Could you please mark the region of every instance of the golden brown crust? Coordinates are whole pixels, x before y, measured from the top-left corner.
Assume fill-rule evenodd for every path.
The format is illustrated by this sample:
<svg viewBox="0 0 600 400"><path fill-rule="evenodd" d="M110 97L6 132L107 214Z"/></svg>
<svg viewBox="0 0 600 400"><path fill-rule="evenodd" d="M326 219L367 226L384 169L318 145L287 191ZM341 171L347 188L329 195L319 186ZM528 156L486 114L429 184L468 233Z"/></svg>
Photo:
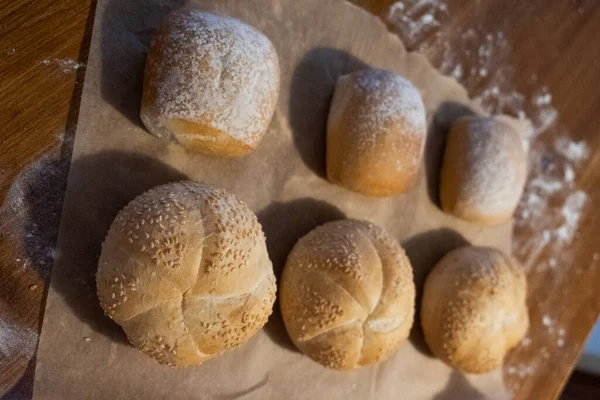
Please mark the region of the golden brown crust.
<svg viewBox="0 0 600 400"><path fill-rule="evenodd" d="M175 11L168 15L159 28L150 47L145 68L141 113L141 119L149 131L156 136L181 144L188 150L222 156L241 156L255 149L266 131L275 110L279 91L279 67L277 55L271 42L261 33L240 21L227 17L191 9Z"/></svg>
<svg viewBox="0 0 600 400"><path fill-rule="evenodd" d="M97 290L100 303L106 314L122 326L131 342L137 347L162 363L170 365L198 364L248 340L263 326L271 312L275 296L275 279L266 248L264 234L255 216L244 203L225 191L208 185L184 181L157 187L137 197L117 215L104 242L97 273Z"/></svg>
<svg viewBox="0 0 600 400"><path fill-rule="evenodd" d="M365 221L345 220L325 224L315 229L298 241L289 256L281 278L280 301L282 314L287 331L297 347L314 360L330 368L345 370L382 361L390 355L408 336L413 320L415 291L410 263L400 245L382 229Z"/></svg>
<svg viewBox="0 0 600 400"><path fill-rule="evenodd" d="M337 84L328 119L327 136L327 176L330 181L369 196L389 196L406 192L413 182L418 172L422 156L426 133L425 109L418 90L409 82L399 76L387 71L373 69L360 71L340 77Z"/></svg>
<svg viewBox="0 0 600 400"><path fill-rule="evenodd" d="M506 123L495 117L483 117L471 116L461 118L454 122L448 135L440 179L440 198L442 209L447 212L467 221L485 225L494 225L504 222L512 216L520 198L526 179L526 156L519 133Z"/></svg>
<svg viewBox="0 0 600 400"><path fill-rule="evenodd" d="M466 246L450 252L435 266L426 279L421 306L421 322L426 342L434 354L443 361L453 367L469 373L485 373L500 367L506 352L517 344L525 335L529 322L526 304L526 282L524 274L514 262L497 250L487 248Z"/></svg>

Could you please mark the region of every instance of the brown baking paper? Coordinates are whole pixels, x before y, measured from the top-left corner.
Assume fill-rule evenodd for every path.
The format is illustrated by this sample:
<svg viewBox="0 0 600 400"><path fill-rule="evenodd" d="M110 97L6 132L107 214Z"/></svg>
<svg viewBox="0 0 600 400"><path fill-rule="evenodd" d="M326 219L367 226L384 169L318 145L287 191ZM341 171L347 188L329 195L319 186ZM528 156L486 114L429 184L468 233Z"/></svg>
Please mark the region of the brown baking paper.
<svg viewBox="0 0 600 400"><path fill-rule="evenodd" d="M147 48L155 27L170 10L184 5L174 0L98 0L97 9L71 169L37 361L34 397L44 399L358 399L455 399L505 396L500 371L482 376L469 376L453 371L428 353L417 320L409 341L387 362L347 373L326 369L295 350L286 334L277 306L266 327L247 343L197 367L175 368L163 367L128 344L120 328L102 313L95 294L95 273L102 240L118 211L137 195L154 186L183 178L207 182L234 192L255 211L266 233L270 256L278 276L286 256L297 239L321 223L346 217L370 220L385 227L403 244L414 267L418 294L427 272L444 253L465 243L494 246L509 252L511 225L485 229L443 214L434 202L443 141L450 121L476 108L456 81L440 76L422 55L408 54L397 37L388 33L383 23L365 11L338 0L292 0L198 1L193 6L216 10L241 19L261 30L273 41L279 56L282 74L280 100L268 132L257 150L242 159L223 159L188 153L179 146L153 137L143 129L139 117L142 75ZM407 195L384 199L368 198L329 183L324 177L326 116L337 76L369 66L389 69L407 77L420 89L428 112L429 129L425 158L418 181Z"/></svg>

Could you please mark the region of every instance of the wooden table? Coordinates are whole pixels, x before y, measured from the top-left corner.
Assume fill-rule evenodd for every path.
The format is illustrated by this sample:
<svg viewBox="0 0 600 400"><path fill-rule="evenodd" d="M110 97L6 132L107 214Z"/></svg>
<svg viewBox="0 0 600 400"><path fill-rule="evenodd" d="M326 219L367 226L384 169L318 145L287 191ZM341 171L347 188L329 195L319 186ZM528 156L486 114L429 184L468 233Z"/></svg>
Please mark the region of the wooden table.
<svg viewBox="0 0 600 400"><path fill-rule="evenodd" d="M600 228L600 215L593 207L600 202L600 159L598 130L600 122L600 1L494 0L426 2L423 9L415 9L416 0L407 0L395 6L396 12L409 12L426 26L403 26L402 21L390 24L390 28L400 32L409 48L425 52L437 67L460 76L455 65L462 66L461 80L473 95L481 94L498 82L499 74L510 74L510 85L529 100L542 85L553 95L552 103L559 113L559 121L537 143L550 146L558 134L586 141L591 151L588 159L579 167L575 176L576 187L586 192L588 198L576 236L569 247L561 250L560 266L545 268L555 256L552 246L515 248L516 257L528 267L531 328L527 342L509 353L504 366L505 381L518 399L546 399L558 397L574 366L587 335L600 312L600 291L595 287L600 280L597 239ZM1 2L0 12L0 198L4 202L0 225L0 394L8 392L12 399L30 397L35 360L30 362L41 320L72 146L84 69L77 62L85 63L94 14L94 5L92 0L17 0ZM485 59L483 67L477 49L468 49L473 40L485 40L502 32L502 40L490 48L504 48L501 59ZM398 21L400 14L390 15L391 0L353 0L388 22ZM515 243L531 243L530 238L541 234L525 224L515 230ZM547 332L551 326L563 329L558 340ZM46 210L38 215L32 210Z"/></svg>

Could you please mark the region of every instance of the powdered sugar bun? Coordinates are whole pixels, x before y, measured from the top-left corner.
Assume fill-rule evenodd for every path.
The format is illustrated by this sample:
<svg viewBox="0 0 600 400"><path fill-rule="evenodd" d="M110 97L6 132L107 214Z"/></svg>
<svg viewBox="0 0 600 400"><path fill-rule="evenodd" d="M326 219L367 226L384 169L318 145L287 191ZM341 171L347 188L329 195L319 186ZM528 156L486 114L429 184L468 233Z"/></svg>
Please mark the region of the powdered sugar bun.
<svg viewBox="0 0 600 400"><path fill-rule="evenodd" d="M440 192L441 205L443 210L471 222L482 224L498 224L511 217L519 201L526 179L526 155L519 133L500 118L490 117L469 116L461 118L454 122L448 136L441 173Z"/></svg>
<svg viewBox="0 0 600 400"><path fill-rule="evenodd" d="M145 72L141 119L152 134L181 144L189 150L224 156L236 156L243 155L255 149L264 135L275 110L279 89L279 65L275 50L268 38L253 28L236 19L191 9L171 12L159 27L150 48Z"/></svg>
<svg viewBox="0 0 600 400"><path fill-rule="evenodd" d="M388 196L405 192L410 186L418 171L422 156L426 135L426 123L425 108L419 92L409 81L389 71L373 69L367 69L339 77L330 111L327 130L327 173L328 179L349 189L371 196Z"/></svg>

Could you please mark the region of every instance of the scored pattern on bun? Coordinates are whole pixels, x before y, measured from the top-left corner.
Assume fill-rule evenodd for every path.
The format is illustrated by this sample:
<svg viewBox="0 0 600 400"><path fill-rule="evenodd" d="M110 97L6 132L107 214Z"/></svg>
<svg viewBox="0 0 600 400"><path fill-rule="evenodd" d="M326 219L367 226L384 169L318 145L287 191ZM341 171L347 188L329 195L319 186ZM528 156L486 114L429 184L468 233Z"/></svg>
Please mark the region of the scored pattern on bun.
<svg viewBox="0 0 600 400"><path fill-rule="evenodd" d="M190 9L172 12L161 24L150 47L145 70L141 115L142 121L152 134L179 143L190 150L224 156L241 156L255 149L266 131L276 107L279 90L280 72L276 51L267 37L252 27L234 18Z"/></svg>
<svg viewBox="0 0 600 400"><path fill-rule="evenodd" d="M529 321L526 303L526 279L520 268L509 258L496 249L466 246L450 252L439 261L428 275L424 287L420 314L425 340L434 355L451 366L469 373L485 373L500 367L507 351L518 344L528 329Z"/></svg>
<svg viewBox="0 0 600 400"><path fill-rule="evenodd" d="M97 272L97 291L100 303L106 314L122 327L132 344L163 364L174 365L198 364L248 340L264 325L272 311L276 290L274 273L267 252L263 231L252 211L234 195L205 184L184 181L156 187L137 197L117 215L104 242Z"/></svg>
<svg viewBox="0 0 600 400"><path fill-rule="evenodd" d="M295 345L312 359L329 368L345 370L379 362L390 356L408 336L413 320L415 296L415 290L411 265L403 250L396 240L381 228L365 221L343 220L328 223L316 228L298 241L289 256L281 278L280 295L281 311L286 328Z"/></svg>

